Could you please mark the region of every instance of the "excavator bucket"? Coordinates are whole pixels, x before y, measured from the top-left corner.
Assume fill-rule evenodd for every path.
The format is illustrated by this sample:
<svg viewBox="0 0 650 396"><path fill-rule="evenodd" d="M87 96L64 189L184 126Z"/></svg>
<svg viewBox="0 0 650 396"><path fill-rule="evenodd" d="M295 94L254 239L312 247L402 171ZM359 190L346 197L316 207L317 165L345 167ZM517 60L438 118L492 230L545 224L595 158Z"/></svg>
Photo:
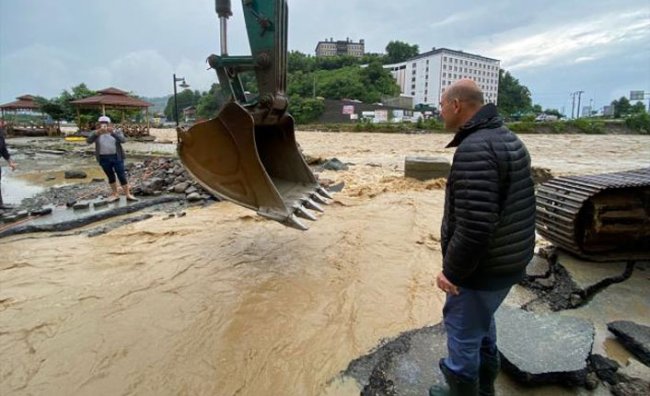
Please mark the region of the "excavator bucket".
<svg viewBox="0 0 650 396"><path fill-rule="evenodd" d="M216 196L254 210L260 215L280 222L285 225L302 230L309 228L297 217L313 220L317 219L311 211L322 211L319 205L331 197L317 182L298 149L295 139L293 118L288 114L279 119L277 123L268 125L256 125L249 111L236 102L230 102L223 107L216 118L193 125L188 130L178 129L179 140L178 149L179 156L186 169L205 188Z"/></svg>

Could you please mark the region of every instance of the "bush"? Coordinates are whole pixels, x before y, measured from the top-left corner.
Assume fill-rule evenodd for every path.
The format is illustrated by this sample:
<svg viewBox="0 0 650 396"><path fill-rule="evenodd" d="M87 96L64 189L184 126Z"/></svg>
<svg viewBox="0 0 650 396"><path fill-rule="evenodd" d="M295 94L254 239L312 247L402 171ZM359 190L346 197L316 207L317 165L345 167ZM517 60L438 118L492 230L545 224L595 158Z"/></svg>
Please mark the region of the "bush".
<svg viewBox="0 0 650 396"><path fill-rule="evenodd" d="M430 118L426 120L421 119L423 118L418 118L416 125L415 124L416 129L427 130L436 130L440 131L444 130L444 124L440 121L434 118Z"/></svg>
<svg viewBox="0 0 650 396"><path fill-rule="evenodd" d="M646 113L640 113L628 117L624 120L627 127L643 134L650 134L650 114Z"/></svg>
<svg viewBox="0 0 650 396"><path fill-rule="evenodd" d="M566 122L566 124L572 126L585 133L590 134L601 134L605 133L605 125L603 121L599 120L595 120L584 118L577 118L579 119L570 120Z"/></svg>
<svg viewBox="0 0 650 396"><path fill-rule="evenodd" d="M514 132L534 132L536 125L533 121L522 121L518 122L513 122L508 125L508 128Z"/></svg>
<svg viewBox="0 0 650 396"><path fill-rule="evenodd" d="M562 121L557 121L559 122L554 122L550 124L551 126L552 131L555 133L562 133L566 131L566 122Z"/></svg>
<svg viewBox="0 0 650 396"><path fill-rule="evenodd" d="M302 98L296 95L295 95L290 98L289 107L289 111L294 118L297 124L306 124L315 121L323 114L325 108L323 99Z"/></svg>

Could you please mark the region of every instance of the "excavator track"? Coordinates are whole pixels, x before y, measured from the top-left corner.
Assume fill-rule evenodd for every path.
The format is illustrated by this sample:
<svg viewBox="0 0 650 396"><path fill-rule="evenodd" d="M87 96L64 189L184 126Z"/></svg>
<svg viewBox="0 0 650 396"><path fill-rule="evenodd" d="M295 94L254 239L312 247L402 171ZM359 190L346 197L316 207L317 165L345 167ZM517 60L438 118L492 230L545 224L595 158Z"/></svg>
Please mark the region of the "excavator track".
<svg viewBox="0 0 650 396"><path fill-rule="evenodd" d="M536 226L539 234L554 244L580 257L596 261L635 260L650 259L650 168L594 175L562 177L555 178L541 185L537 192Z"/></svg>

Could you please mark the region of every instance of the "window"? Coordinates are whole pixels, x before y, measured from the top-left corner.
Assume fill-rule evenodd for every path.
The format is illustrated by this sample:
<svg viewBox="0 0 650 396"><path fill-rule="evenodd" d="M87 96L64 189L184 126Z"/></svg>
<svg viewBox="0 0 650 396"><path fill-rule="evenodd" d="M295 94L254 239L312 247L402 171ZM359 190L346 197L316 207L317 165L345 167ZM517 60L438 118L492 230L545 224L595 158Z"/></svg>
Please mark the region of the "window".
<svg viewBox="0 0 650 396"><path fill-rule="evenodd" d="M447 57L446 56L443 58L445 62L447 61Z"/></svg>
<svg viewBox="0 0 650 396"><path fill-rule="evenodd" d="M412 63L412 67L415 68L417 67L417 63Z"/></svg>
<svg viewBox="0 0 650 396"><path fill-rule="evenodd" d="M413 96L415 96L415 91L412 91L411 94Z"/></svg>

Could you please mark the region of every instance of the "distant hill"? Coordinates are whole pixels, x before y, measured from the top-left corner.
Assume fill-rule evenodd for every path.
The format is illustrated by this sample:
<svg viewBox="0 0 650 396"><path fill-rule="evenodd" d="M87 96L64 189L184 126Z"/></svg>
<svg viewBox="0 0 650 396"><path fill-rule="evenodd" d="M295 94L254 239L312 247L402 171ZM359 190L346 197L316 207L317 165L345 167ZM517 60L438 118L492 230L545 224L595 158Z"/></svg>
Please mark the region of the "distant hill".
<svg viewBox="0 0 650 396"><path fill-rule="evenodd" d="M168 96L160 97L156 97L152 98L144 97L140 98L143 100L151 103L155 106L152 106L149 110L151 114L164 112L164 110L166 106L168 99L173 95L166 95Z"/></svg>

